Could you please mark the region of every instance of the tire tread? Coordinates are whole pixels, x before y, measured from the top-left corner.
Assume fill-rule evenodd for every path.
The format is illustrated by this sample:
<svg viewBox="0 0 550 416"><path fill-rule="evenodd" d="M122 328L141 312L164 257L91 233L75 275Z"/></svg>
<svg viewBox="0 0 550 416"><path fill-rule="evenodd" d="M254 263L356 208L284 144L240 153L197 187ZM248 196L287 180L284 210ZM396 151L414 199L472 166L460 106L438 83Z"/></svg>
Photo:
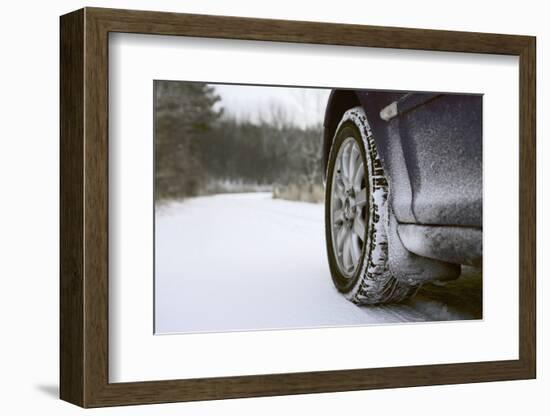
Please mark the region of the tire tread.
<svg viewBox="0 0 550 416"><path fill-rule="evenodd" d="M367 241L362 268L355 284L344 296L357 305L367 305L393 303L401 302L415 295L421 285L412 285L398 280L393 276L389 267L389 249L387 240L390 213L388 199L390 189L384 171L368 121L364 111L361 107L355 107L345 113L336 131L336 136L345 122L353 122L361 134L367 159L367 167L370 193L370 208ZM337 149L331 149L332 153Z"/></svg>

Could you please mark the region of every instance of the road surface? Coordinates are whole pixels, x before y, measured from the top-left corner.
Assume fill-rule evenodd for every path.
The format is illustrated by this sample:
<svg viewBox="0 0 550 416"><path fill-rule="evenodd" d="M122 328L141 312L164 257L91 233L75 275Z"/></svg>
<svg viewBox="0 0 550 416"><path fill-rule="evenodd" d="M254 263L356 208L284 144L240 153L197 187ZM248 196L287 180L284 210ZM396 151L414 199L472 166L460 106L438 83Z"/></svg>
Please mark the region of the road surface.
<svg viewBox="0 0 550 416"><path fill-rule="evenodd" d="M465 268L461 278L444 286L427 285L413 300L397 305L371 307L358 307L342 297L333 286L327 262L324 233L324 205L272 199L271 193L248 193L244 194L226 194L194 198L160 207L156 209L155 231L155 333L211 332L298 328L475 319L481 318L481 274L478 270Z"/></svg>

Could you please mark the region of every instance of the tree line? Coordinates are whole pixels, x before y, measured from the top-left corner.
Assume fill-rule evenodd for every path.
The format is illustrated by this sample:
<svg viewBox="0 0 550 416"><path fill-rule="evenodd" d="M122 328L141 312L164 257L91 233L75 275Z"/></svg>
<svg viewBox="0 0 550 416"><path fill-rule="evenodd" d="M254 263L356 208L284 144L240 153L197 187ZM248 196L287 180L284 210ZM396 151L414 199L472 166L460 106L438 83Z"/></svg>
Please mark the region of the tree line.
<svg viewBox="0 0 550 416"><path fill-rule="evenodd" d="M212 193L258 189L271 189L276 197L318 202L322 188L321 142L322 126L297 126L286 115L284 109L274 107L271 116L258 121L240 120L226 114L216 105L220 100L213 87L205 83L173 81L155 81L155 201L161 201L184 198Z"/></svg>

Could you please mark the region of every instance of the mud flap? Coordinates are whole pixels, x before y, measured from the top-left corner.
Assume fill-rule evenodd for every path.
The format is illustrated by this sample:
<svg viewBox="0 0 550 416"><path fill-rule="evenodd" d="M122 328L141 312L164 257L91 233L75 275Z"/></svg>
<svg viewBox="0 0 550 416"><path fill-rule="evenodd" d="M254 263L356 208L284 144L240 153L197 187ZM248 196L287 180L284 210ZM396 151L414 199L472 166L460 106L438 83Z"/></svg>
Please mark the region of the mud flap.
<svg viewBox="0 0 550 416"><path fill-rule="evenodd" d="M460 276L461 268L460 264L454 264L419 256L407 250L400 239L397 229L398 225L396 218L390 205L388 209L388 222L387 231L389 247L389 267L392 274L397 280L411 284L420 284L437 280L442 281L454 280Z"/></svg>

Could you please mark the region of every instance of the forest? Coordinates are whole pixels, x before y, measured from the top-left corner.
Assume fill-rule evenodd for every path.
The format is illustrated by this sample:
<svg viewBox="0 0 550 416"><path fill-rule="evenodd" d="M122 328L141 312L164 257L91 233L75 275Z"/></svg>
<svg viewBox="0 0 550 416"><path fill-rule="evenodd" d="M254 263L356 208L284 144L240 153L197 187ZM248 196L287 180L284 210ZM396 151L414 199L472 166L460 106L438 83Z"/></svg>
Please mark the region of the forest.
<svg viewBox="0 0 550 416"><path fill-rule="evenodd" d="M261 117L253 122L251 117L239 118L225 112L214 87L206 83L174 81L155 81L154 86L155 129L154 133L155 153L155 202L160 203L192 197L229 192L244 192L271 191L274 198L320 203L323 199L323 189L321 153L322 124L309 126L297 125L282 106L273 106L268 117Z"/></svg>

